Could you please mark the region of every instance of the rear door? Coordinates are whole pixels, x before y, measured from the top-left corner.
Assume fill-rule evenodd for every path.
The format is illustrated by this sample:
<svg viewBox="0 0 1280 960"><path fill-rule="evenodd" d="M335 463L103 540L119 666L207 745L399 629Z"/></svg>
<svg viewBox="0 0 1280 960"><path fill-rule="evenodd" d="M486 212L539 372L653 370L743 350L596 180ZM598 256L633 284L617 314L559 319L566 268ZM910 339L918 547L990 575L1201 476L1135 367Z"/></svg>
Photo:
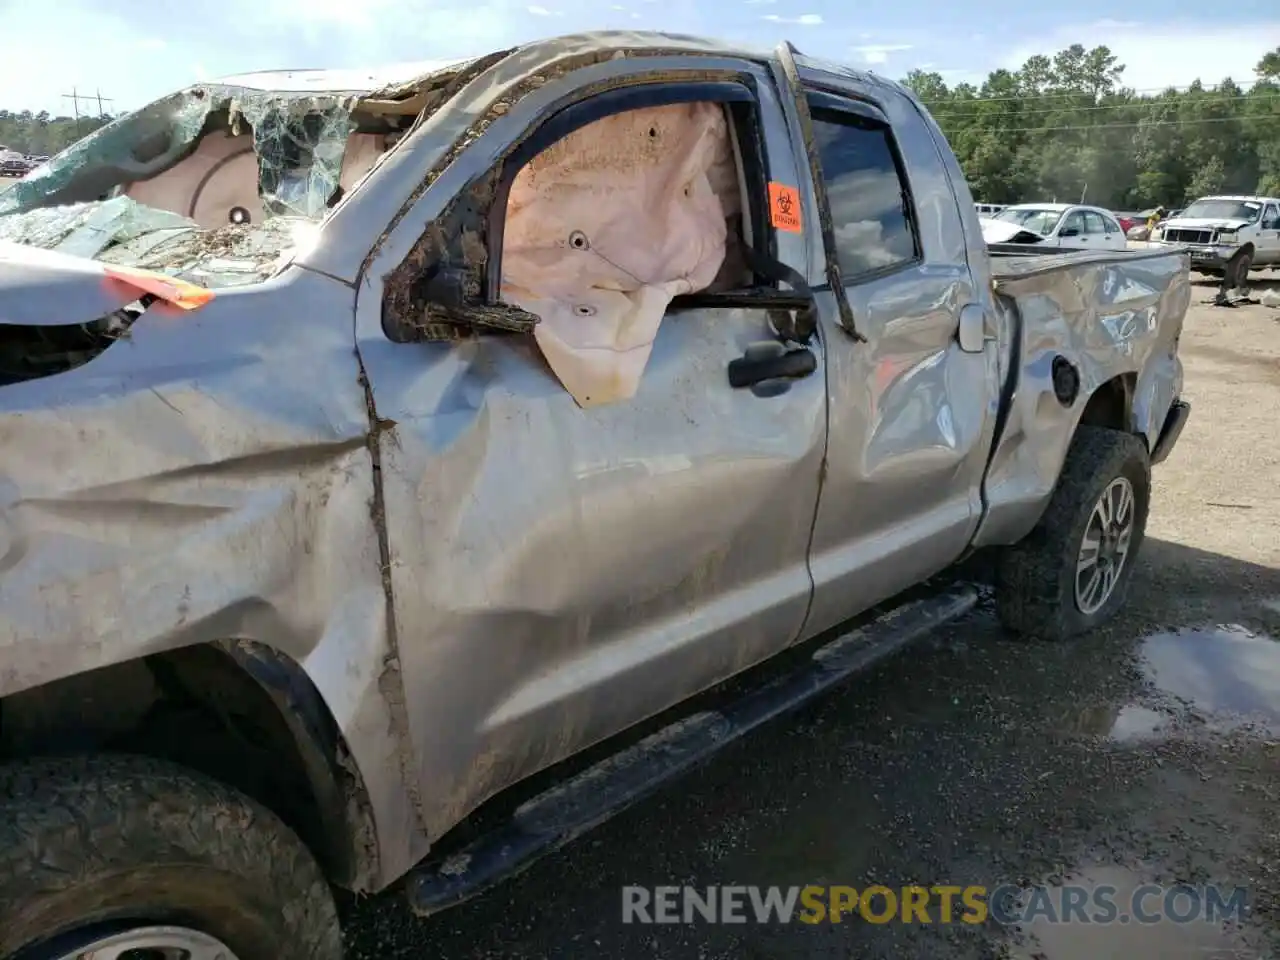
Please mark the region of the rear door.
<svg viewBox="0 0 1280 960"><path fill-rule="evenodd" d="M978 300L969 268L957 197L927 126L909 99L881 85L804 69L816 142L830 203L837 258L861 343L842 326L824 272L821 246L811 264L811 282L819 288L831 396L827 466L814 530L811 563L816 595L804 633L811 636L935 573L961 556L981 516L981 487L995 410L997 376L994 344L979 353L961 352L957 340L960 311Z"/></svg>
<svg viewBox="0 0 1280 960"><path fill-rule="evenodd" d="M1097 239L1098 244L1108 249L1123 249L1127 248L1127 242L1118 222L1106 214L1098 211L1084 211L1086 230L1086 236Z"/></svg>

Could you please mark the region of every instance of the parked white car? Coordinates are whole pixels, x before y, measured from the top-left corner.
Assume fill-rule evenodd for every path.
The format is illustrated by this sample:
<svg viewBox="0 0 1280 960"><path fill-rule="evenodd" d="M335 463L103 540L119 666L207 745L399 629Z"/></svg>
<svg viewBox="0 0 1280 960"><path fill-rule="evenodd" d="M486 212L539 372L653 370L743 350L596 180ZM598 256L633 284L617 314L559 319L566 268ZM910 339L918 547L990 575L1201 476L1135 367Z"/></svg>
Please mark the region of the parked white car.
<svg viewBox="0 0 1280 960"><path fill-rule="evenodd" d="M976 202L974 205L979 217L989 217L999 213L1006 208L1007 205Z"/></svg>
<svg viewBox="0 0 1280 960"><path fill-rule="evenodd" d="M1190 253L1193 269L1205 273L1222 273L1234 259L1242 282L1249 269L1261 266L1280 267L1280 199L1272 197L1246 196L1215 196L1199 199L1157 228L1155 240L1186 247Z"/></svg>
<svg viewBox="0 0 1280 960"><path fill-rule="evenodd" d="M1108 211L1094 206L1051 203L1011 205L991 218L982 220L983 237L987 243L1027 242L1074 249L1100 249L1119 250L1126 249L1125 234L1116 218ZM1020 239L1023 234L1032 235Z"/></svg>

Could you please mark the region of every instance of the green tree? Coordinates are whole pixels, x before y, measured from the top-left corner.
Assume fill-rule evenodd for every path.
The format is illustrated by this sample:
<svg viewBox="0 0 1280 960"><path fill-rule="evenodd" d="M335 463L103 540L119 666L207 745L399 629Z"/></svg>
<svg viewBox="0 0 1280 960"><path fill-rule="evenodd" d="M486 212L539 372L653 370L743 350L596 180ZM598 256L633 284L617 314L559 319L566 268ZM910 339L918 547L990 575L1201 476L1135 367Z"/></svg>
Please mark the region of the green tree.
<svg viewBox="0 0 1280 960"><path fill-rule="evenodd" d="M62 116L52 117L46 112L34 113L27 111L16 112L0 109L0 146L29 155L53 155L112 120L110 116L74 118Z"/></svg>
<svg viewBox="0 0 1280 960"><path fill-rule="evenodd" d="M980 87L962 84L950 89L940 74L914 71L904 80L933 112L956 153L976 198L986 202L1085 201L1116 209L1141 209L1161 204L1174 207L1211 192L1280 194L1280 47L1263 57L1254 69L1258 79L1247 86L1230 79L1187 77L1187 87L1143 94L1123 85L1124 67L1106 46L1087 48L1077 43L1051 56L1032 56L1017 70L994 70Z"/></svg>

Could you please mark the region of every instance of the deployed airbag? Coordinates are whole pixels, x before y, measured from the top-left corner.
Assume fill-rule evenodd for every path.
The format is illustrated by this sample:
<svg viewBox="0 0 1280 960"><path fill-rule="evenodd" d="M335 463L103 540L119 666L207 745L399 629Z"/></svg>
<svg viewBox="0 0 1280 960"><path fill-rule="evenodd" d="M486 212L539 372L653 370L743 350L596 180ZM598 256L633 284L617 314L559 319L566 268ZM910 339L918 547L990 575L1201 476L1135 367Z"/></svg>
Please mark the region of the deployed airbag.
<svg viewBox="0 0 1280 960"><path fill-rule="evenodd" d="M581 406L590 407L634 396L662 319L673 297L710 287L726 257L727 211L713 184L733 158L725 112L717 103L692 103L640 109L607 117L579 129L534 158L516 175L508 201L502 260L502 298L540 316L534 336L551 369Z"/></svg>

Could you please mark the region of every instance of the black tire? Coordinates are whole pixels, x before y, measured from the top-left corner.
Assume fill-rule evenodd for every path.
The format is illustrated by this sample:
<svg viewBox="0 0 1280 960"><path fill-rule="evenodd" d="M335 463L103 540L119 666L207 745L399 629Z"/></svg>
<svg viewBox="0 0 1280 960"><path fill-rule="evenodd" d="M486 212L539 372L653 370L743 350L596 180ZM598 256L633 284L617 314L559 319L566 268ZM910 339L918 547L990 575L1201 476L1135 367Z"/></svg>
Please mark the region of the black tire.
<svg viewBox="0 0 1280 960"><path fill-rule="evenodd" d="M1106 428L1081 426L1070 445L1056 488L1040 521L1022 541L1004 550L998 560L996 578L996 604L1000 623L1017 634L1049 640L1062 640L1104 624L1122 608L1145 532L1150 500L1150 463L1146 446L1138 436ZM1134 494L1134 524L1126 557L1111 595L1098 610L1085 614L1076 601L1076 564L1092 512L1105 490L1120 476L1128 479Z"/></svg>
<svg viewBox="0 0 1280 960"><path fill-rule="evenodd" d="M1238 284L1242 287L1246 285L1248 281L1249 274L1252 269L1253 260L1252 253L1247 252L1242 254L1237 264L1235 274Z"/></svg>
<svg viewBox="0 0 1280 960"><path fill-rule="evenodd" d="M232 789L167 762L133 756L92 756L29 761L0 768L0 959L15 960L61 956L93 931L110 932L131 926L167 924L183 926L217 938L241 960L340 960L344 949L332 893L308 849L273 813Z"/></svg>

